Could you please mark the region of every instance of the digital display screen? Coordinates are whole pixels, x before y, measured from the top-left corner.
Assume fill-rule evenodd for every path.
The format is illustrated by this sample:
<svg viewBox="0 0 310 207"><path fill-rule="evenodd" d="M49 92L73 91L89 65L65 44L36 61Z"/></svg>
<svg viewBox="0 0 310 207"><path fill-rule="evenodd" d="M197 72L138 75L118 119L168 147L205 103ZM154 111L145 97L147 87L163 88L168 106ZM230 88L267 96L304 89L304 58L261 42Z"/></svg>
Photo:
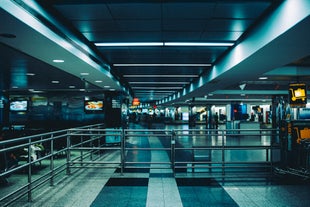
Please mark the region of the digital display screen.
<svg viewBox="0 0 310 207"><path fill-rule="evenodd" d="M98 111L99 112L104 110L104 106L102 105L104 105L102 100L85 100L84 103L84 108L86 112L94 112Z"/></svg>
<svg viewBox="0 0 310 207"><path fill-rule="evenodd" d="M18 112L23 111L27 111L28 107L28 101L26 100L15 100L17 101L13 100L15 101L10 101L10 111L16 111Z"/></svg>

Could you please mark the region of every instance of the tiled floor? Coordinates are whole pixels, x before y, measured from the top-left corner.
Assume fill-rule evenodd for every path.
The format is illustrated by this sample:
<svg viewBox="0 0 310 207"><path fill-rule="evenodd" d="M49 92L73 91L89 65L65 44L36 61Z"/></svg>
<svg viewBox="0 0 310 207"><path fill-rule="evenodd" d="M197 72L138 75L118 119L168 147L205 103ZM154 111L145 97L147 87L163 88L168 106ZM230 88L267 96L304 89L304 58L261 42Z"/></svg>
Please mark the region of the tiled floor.
<svg viewBox="0 0 310 207"><path fill-rule="evenodd" d="M30 206L77 207L103 207L107 206L134 207L144 206L153 207L178 207L233 206L259 207L272 206L288 206L301 207L310 206L310 187L308 182L285 182L274 179L267 179L263 178L259 179L252 178L232 179L226 179L174 177L172 170L168 169L141 169L142 173L135 173L135 170L128 170L122 175L115 169L90 168L81 170L68 177L65 181L53 187L50 187L39 195L33 198L33 202L29 203L25 202L18 202L11 206ZM140 154L132 151L127 155L133 159L142 161L151 160L155 162L169 159L168 154L162 150L156 150L149 152L142 151ZM163 143L157 138L153 137L146 142L142 141L134 143L155 148L161 148Z"/></svg>
<svg viewBox="0 0 310 207"><path fill-rule="evenodd" d="M156 206L161 207L168 206L179 207L220 206L256 206L260 207L271 206L287 206L302 207L309 206L310 201L309 194L310 192L309 185L303 184L290 184L270 183L261 181L255 182L250 181L238 182L234 181L223 184L221 181L209 180L205 180L200 178L192 179L185 179L169 177L143 178L135 178L131 176L128 178L113 178L113 172L106 172L96 169L89 169L77 175L73 175L64 182L43 192L40 196L34 199L32 203L19 202L12 206L29 206L37 207L42 206L65 207L109 206Z"/></svg>

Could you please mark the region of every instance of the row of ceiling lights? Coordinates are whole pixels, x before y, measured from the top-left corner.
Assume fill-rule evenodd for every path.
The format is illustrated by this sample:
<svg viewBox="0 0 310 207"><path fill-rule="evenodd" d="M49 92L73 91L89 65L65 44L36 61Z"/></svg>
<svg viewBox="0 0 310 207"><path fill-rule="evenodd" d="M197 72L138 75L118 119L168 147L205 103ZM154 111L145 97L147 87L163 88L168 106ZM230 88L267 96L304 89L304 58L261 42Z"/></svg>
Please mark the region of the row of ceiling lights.
<svg viewBox="0 0 310 207"><path fill-rule="evenodd" d="M65 61L61 59L54 59L53 62L56 63L64 63ZM115 89L110 88L111 86L106 85L104 86L103 87L110 90L111 91L115 91ZM87 72L83 72L79 74L82 76L87 76L90 74ZM52 80L51 83L54 84L58 84L61 82L58 80ZM33 73L26 73L27 76L34 76L37 74ZM76 87L77 86L71 85L67 86L71 89L75 89ZM29 89L30 92L41 92L43 91L38 91L34 89ZM97 80L94 82L98 83L102 83L103 81L101 80ZM17 86L12 86L13 89L17 89L19 87ZM80 89L80 91L85 91L85 89Z"/></svg>
<svg viewBox="0 0 310 207"><path fill-rule="evenodd" d="M120 42L110 43L102 42L98 42L93 44L97 45L95 46L102 47L142 47L146 46L150 47L165 46L179 46L212 47L227 47L235 45L231 42ZM113 66L116 67L210 67L213 65L209 63L193 63L189 64L169 63L121 63L119 64L114 62ZM187 75L169 74L164 75L160 74L156 75L152 74L151 75L145 74L139 74L135 75L123 75L124 78L196 78L200 75ZM152 90L171 89L180 90L184 87L145 87L133 86L132 89L139 90ZM187 85L190 83L182 81L183 82L156 82L156 84L183 84ZM131 84L153 84L155 83L149 82L128 82ZM139 94L139 92L136 93Z"/></svg>
<svg viewBox="0 0 310 207"><path fill-rule="evenodd" d="M65 60L58 59L54 59L53 62L56 63L63 63L64 61ZM80 75L83 76L87 76L90 74L87 72L81 72ZM97 80L94 82L98 83L102 83L104 81L100 80ZM102 87L106 88L110 88L110 86L106 85ZM114 91L116 89L109 89L110 91ZM76 88L71 86L72 87L70 87L69 85L69 88ZM59 83L59 82L60 81L56 82ZM56 83L55 81L54 83ZM82 88L81 90L83 90ZM53 81L52 82L53 84Z"/></svg>

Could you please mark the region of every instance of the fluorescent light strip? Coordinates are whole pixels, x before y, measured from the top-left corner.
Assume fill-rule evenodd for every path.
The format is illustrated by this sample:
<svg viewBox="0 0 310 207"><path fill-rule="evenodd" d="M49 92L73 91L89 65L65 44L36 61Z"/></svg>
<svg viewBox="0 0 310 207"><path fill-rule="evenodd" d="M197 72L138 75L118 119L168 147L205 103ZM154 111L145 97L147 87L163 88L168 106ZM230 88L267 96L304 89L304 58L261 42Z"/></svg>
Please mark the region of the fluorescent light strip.
<svg viewBox="0 0 310 207"><path fill-rule="evenodd" d="M113 64L114 67L208 67L212 65L208 63L206 64L164 64L166 63L160 64L128 64L124 63L126 64Z"/></svg>
<svg viewBox="0 0 310 207"><path fill-rule="evenodd" d="M146 94L139 93L135 93L135 96L141 96L139 97L148 96L167 96L172 94L173 93L169 93L157 94L148 94L144 93Z"/></svg>
<svg viewBox="0 0 310 207"><path fill-rule="evenodd" d="M161 96L170 95L173 93L135 93L135 95L141 95L139 96L146 95L152 95Z"/></svg>
<svg viewBox="0 0 310 207"><path fill-rule="evenodd" d="M205 46L214 47L223 47L232 46L235 44L232 42L118 42L110 43L98 42L93 44L97 45L95 46L102 47L125 47L144 46L200 46L207 47Z"/></svg>
<svg viewBox="0 0 310 207"><path fill-rule="evenodd" d="M95 43L96 46L101 47L120 47L137 46L164 46L164 43L162 42L124 42L122 43Z"/></svg>
<svg viewBox="0 0 310 207"><path fill-rule="evenodd" d="M129 82L129 84L188 84L191 82Z"/></svg>
<svg viewBox="0 0 310 207"><path fill-rule="evenodd" d="M160 97L165 96L169 96L173 93L163 94L143 94L135 93L135 96L145 97L146 96L153 96Z"/></svg>
<svg viewBox="0 0 310 207"><path fill-rule="evenodd" d="M53 62L58 63L63 63L65 61L61 59L54 59Z"/></svg>
<svg viewBox="0 0 310 207"><path fill-rule="evenodd" d="M199 75L123 75L123 77L130 78L156 78L154 77L163 78L192 78L199 77Z"/></svg>
<svg viewBox="0 0 310 207"><path fill-rule="evenodd" d="M205 46L214 47L222 47L233 46L234 44L235 43L215 42L166 42L165 41L164 46L200 46L207 47Z"/></svg>
<svg viewBox="0 0 310 207"><path fill-rule="evenodd" d="M149 98L154 100L155 99L161 99L167 96L155 96L151 95L147 97L149 97ZM142 99L146 97L140 96L137 97L140 99Z"/></svg>
<svg viewBox="0 0 310 207"><path fill-rule="evenodd" d="M156 91L143 90L139 89L141 90L135 90L135 93L173 93L176 91L166 91L168 90L160 91L156 90Z"/></svg>
<svg viewBox="0 0 310 207"><path fill-rule="evenodd" d="M157 94L143 93L135 93L136 96L166 96L171 94L173 93L167 93Z"/></svg>
<svg viewBox="0 0 310 207"><path fill-rule="evenodd" d="M181 89L184 87L132 87L132 89L148 89L152 90L153 88L153 90L160 89Z"/></svg>

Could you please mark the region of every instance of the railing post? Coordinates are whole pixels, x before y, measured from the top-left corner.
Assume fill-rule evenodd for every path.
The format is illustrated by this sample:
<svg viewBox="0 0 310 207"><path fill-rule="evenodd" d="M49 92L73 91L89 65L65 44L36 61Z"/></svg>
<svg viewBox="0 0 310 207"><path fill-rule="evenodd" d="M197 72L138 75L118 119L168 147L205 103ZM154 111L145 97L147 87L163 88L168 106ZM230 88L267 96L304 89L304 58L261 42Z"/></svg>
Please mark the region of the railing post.
<svg viewBox="0 0 310 207"><path fill-rule="evenodd" d="M31 164L32 166L31 161L32 163L31 154L31 138L29 138L28 141L28 202L31 202L32 200L32 173Z"/></svg>
<svg viewBox="0 0 310 207"><path fill-rule="evenodd" d="M266 162L270 161L269 160L269 150L270 150L267 146L266 151Z"/></svg>
<svg viewBox="0 0 310 207"><path fill-rule="evenodd" d="M123 127L122 130L120 137L121 135L120 140L121 138L120 142L121 146L120 145L121 149L120 147L121 158L120 163L121 161L121 174L122 176L124 172L125 162L125 143L126 137L125 130Z"/></svg>
<svg viewBox="0 0 310 207"><path fill-rule="evenodd" d="M51 176L50 181L50 186L53 186L54 184L54 141L53 134L51 135L50 152L50 156L51 154L50 161L50 178Z"/></svg>
<svg viewBox="0 0 310 207"><path fill-rule="evenodd" d="M82 149L80 151L80 162L81 160L80 166L83 166L83 159L84 161L83 156L84 154ZM83 149L84 144L83 143L83 137L81 134L80 139L80 143L82 143L81 146ZM90 159L92 160L92 155Z"/></svg>
<svg viewBox="0 0 310 207"><path fill-rule="evenodd" d="M93 132L91 128L88 129L89 135L89 139L91 140L90 145L93 149L95 147L94 143L93 138L97 136L92 134L94 133ZM94 150L90 150L90 160L93 161Z"/></svg>
<svg viewBox="0 0 310 207"><path fill-rule="evenodd" d="M270 130L270 132L272 135L270 137L270 169L272 175L273 169L273 148L274 140L272 139L273 135L273 130ZM275 133L277 133L276 131Z"/></svg>
<svg viewBox="0 0 310 207"><path fill-rule="evenodd" d="M101 144L101 132L98 126L98 132L97 136L98 136L97 142L97 146L100 148L102 147ZM100 149L97 151L97 152L100 158L102 152L101 151Z"/></svg>
<svg viewBox="0 0 310 207"><path fill-rule="evenodd" d="M225 175L225 140L223 136L222 143L222 175ZM226 138L227 140L227 137Z"/></svg>
<svg viewBox="0 0 310 207"><path fill-rule="evenodd" d="M175 147L176 137L176 133L173 129L171 132L171 165L174 176L175 174Z"/></svg>
<svg viewBox="0 0 310 207"><path fill-rule="evenodd" d="M67 157L66 162L67 166L66 167L66 174L69 175L71 174L70 167L71 160L70 149L71 143L70 130L68 130L67 133L66 142L67 144L66 149L66 153Z"/></svg>

